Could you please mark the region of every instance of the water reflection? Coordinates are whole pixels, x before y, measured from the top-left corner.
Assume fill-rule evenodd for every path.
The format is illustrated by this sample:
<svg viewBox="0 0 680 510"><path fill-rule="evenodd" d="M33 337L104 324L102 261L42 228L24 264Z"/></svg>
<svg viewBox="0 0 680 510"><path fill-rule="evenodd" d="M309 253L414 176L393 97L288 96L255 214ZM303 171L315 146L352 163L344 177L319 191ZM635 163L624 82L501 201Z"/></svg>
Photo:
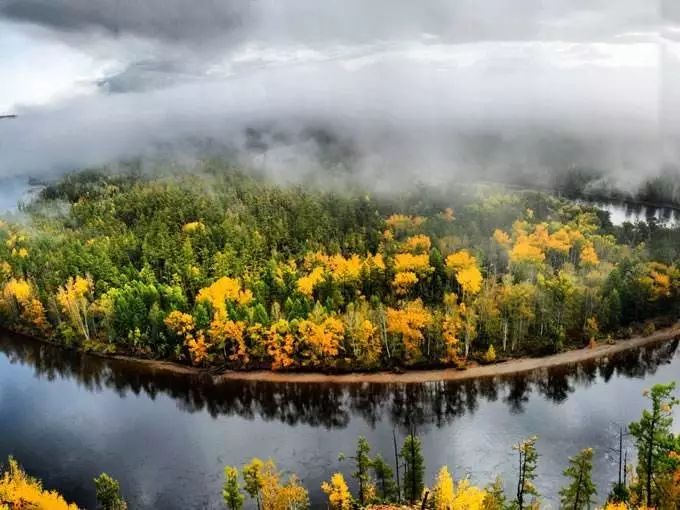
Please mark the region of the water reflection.
<svg viewBox="0 0 680 510"><path fill-rule="evenodd" d="M475 414L481 401L495 402L500 399L515 414L523 413L531 395L536 394L555 404L561 404L578 388L587 388L600 378L607 383L612 377L644 378L655 373L660 366L671 363L680 343L679 339L617 354L609 358L568 366L537 370L525 374L463 381L446 381L417 384L327 384L248 382L233 381L214 383L210 377L167 373L124 360L112 360L61 349L32 340L4 334L0 339L0 352L12 363L31 367L36 377L49 380L62 379L74 381L89 392L100 392L105 389L112 389L120 396L145 394L154 401L160 394L172 397L179 409L188 413L207 412L214 418L221 416L236 416L251 420L277 421L290 426L301 424L332 429L346 428L352 416L360 416L372 427L387 416L394 425L405 428L410 420L420 427L441 427L466 414Z"/></svg>
<svg viewBox="0 0 680 510"><path fill-rule="evenodd" d="M676 208L651 206L632 202L604 201L591 201L581 200L580 202L595 206L609 212L611 221L615 225L621 225L625 222L637 223L638 222L644 222L651 223L652 221L664 224L671 227L680 225L680 209Z"/></svg>

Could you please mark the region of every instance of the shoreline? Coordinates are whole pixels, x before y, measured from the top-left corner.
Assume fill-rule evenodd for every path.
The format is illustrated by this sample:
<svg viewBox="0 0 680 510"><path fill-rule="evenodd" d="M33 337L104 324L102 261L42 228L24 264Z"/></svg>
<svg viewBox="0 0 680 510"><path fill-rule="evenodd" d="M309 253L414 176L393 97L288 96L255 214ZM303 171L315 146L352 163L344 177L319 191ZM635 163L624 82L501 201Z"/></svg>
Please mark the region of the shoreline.
<svg viewBox="0 0 680 510"><path fill-rule="evenodd" d="M210 369L187 366L170 361L154 360L147 360L124 355L96 353L86 353L99 357L139 365L154 371L210 378L215 383L235 381L285 383L307 383L316 384L331 383L372 384L417 383L464 380L510 375L529 372L535 370L571 365L577 363L599 359L618 353L645 346L672 340L680 337L680 322L670 327L661 329L649 336L637 336L626 339L617 340L612 344L602 343L593 348L587 347L542 357L531 358L524 357L487 365L479 365L460 370L455 368L411 370L399 373L388 371L330 374L319 372L278 372L266 370L240 371L229 370L216 373Z"/></svg>
<svg viewBox="0 0 680 510"><path fill-rule="evenodd" d="M217 384L228 382L252 382L330 384L412 384L443 381L456 381L510 375L563 366L600 359L621 352L680 338L680 320L673 325L662 329L648 336L636 336L626 339L616 340L614 344L600 343L594 348L586 347L541 357L521 357L486 365L475 365L465 369L449 368L421 369L406 369L402 372L389 371L334 373L312 372L279 372L268 370L226 370L218 371L214 368L202 368L184 365L171 361L145 359L123 354L110 354L93 351L88 352L62 346L39 338L5 330L0 327L0 332L4 332L57 348L68 350L83 355L123 363L143 370L195 377Z"/></svg>

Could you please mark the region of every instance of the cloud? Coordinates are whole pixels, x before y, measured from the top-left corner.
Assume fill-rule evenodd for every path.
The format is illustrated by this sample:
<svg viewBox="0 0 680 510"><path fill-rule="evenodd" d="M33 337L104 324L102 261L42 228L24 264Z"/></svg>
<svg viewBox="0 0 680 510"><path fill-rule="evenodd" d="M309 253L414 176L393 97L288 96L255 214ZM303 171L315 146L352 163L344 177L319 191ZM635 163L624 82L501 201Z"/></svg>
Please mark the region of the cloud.
<svg viewBox="0 0 680 510"><path fill-rule="evenodd" d="M0 23L28 33L26 47L43 45L84 55L97 65L71 74L71 83L88 83L80 92L49 101L15 101L20 115L16 121L0 123L0 175L42 174L135 157L198 157L207 152L226 154L285 178L311 175L321 167L342 168L371 182L445 179L454 175L501 176L561 171L579 165L611 172L621 181L640 179L666 165L678 165L677 136L670 131L677 121L677 46L672 36L678 26L674 4L660 6L638 0L561 0L554 2L495 0L490 2L429 0L427 6L404 0L324 2L293 0L284 4L271 0L196 3L180 0L117 1L89 0L0 0Z"/></svg>
<svg viewBox="0 0 680 510"><path fill-rule="evenodd" d="M559 0L548 3L537 0L494 0L482 3L475 0L431 0L425 5L407 0L351 0L320 2L313 0L291 0L283 4L276 0L239 0L202 2L199 6L189 0L119 0L1 0L0 13L10 19L43 25L61 32L77 32L100 31L116 36L127 34L198 46L214 41L228 41L254 39L275 43L290 42L317 44L329 41L361 42L412 38L424 33L433 34L447 41L558 39L576 40L599 39L636 28L653 28L658 21L659 7L655 3L636 0L620 0L614 4L607 0Z"/></svg>

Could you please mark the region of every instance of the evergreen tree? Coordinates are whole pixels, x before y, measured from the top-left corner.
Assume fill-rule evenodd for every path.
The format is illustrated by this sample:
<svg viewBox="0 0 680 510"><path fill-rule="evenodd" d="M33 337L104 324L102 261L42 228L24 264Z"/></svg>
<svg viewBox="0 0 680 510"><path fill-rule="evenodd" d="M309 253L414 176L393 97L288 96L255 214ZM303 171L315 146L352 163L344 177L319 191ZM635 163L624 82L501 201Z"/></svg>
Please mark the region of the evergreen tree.
<svg viewBox="0 0 680 510"><path fill-rule="evenodd" d="M661 496L657 481L670 472L675 467L671 457L671 452L677 452L677 440L672 433L673 413L673 407L680 402L673 394L675 387L675 383L654 385L646 395L651 400L652 408L644 410L640 420L629 425L630 434L634 437L638 452L638 462L637 471L639 479L636 491L641 501L645 501L648 508L656 507L661 501Z"/></svg>
<svg viewBox="0 0 680 510"><path fill-rule="evenodd" d="M560 491L560 499L562 507L566 510L581 510L590 509L592 504L594 503L593 498L597 491L592 479L592 470L593 448L586 448L575 456L569 459L569 466L562 473L572 481Z"/></svg>
<svg viewBox="0 0 680 510"><path fill-rule="evenodd" d="M497 477L494 482L487 487L481 510L506 510L506 499L503 487L503 483L500 477Z"/></svg>
<svg viewBox="0 0 680 510"><path fill-rule="evenodd" d="M403 478L404 494L412 504L418 501L424 489L424 483L425 461L422 452L421 440L412 433L405 438L400 454L401 457L404 461L404 471Z"/></svg>
<svg viewBox="0 0 680 510"><path fill-rule="evenodd" d="M239 510L243 507L244 497L241 491L239 480L239 473L237 467L228 466L224 468L225 481L223 486L222 495L226 507L230 510Z"/></svg>
<svg viewBox="0 0 680 510"><path fill-rule="evenodd" d="M358 491L359 503L363 506L366 502L366 492L371 482L370 477L371 460L370 455L370 446L366 438L360 436L358 439L356 453L354 459L356 470L352 475L357 481L359 492Z"/></svg>
<svg viewBox="0 0 680 510"><path fill-rule="evenodd" d="M527 505L526 496L534 496L536 499L539 495L538 491L534 484L536 473L538 455L535 446L538 437L534 436L515 445L514 448L518 453L519 459L519 467L516 497L514 505L518 510L523 510Z"/></svg>
<svg viewBox="0 0 680 510"><path fill-rule="evenodd" d="M378 454L373 460L371 465L377 484L378 497L381 501L386 502L392 501L396 498L397 488L394 478L394 472L387 462Z"/></svg>
<svg viewBox="0 0 680 510"><path fill-rule="evenodd" d="M120 486L119 482L111 477L107 473L103 473L94 479L98 508L102 510L127 510L127 505L120 492Z"/></svg>

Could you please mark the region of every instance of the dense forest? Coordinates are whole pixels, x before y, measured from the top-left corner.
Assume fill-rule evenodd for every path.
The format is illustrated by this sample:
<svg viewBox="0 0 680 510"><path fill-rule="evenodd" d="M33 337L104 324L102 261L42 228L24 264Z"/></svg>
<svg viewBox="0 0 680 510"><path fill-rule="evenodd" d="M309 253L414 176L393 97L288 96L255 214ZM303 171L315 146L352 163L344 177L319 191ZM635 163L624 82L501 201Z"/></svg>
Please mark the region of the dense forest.
<svg viewBox="0 0 680 510"><path fill-rule="evenodd" d="M538 438L533 436L514 445L517 462L516 480L510 481L515 490L506 491L504 482L499 477L485 487L475 486L467 475L455 480L447 466L442 466L430 487L426 486L426 463L420 438L413 424L399 449L395 432L393 456L373 455L371 446L365 438L359 436L354 454L349 456L341 454L339 460L350 469L355 489L353 494L343 472L335 472L320 488L328 497L327 509L332 510L370 509L487 510L539 510L542 506L542 497L535 482L540 475ZM628 464L623 447L617 450L619 466L618 478L609 489L605 498L600 495L592 477L595 450L587 448L570 457L563 472L564 484L558 495L561 509L588 510L594 507L596 501L606 499L604 510L676 510L680 505L680 436L673 434L673 410L680 402L674 395L675 383L654 385L647 394L651 406L642 413L640 420L630 424L628 430L638 455L636 468ZM306 510L310 507L308 491L296 475L282 472L272 460L253 459L241 468L225 466L222 499L228 510L241 510L247 495L259 510ZM39 481L27 475L11 457L0 480L0 509L35 508L42 510L77 510L76 506L68 503L56 492L44 489ZM98 508L105 510L127 510L127 505L118 482L105 473L94 479Z"/></svg>
<svg viewBox="0 0 680 510"><path fill-rule="evenodd" d="M464 366L467 361L491 362L516 355L549 353L653 330L656 324L673 321L680 311L680 229L642 223L613 226L604 212L537 192L511 192L490 186L415 186L408 192L370 193L352 186L283 185L253 174L246 175L218 161L208 161L192 172L170 171L151 176L135 172L86 171L70 175L47 186L16 215L0 223L0 324L9 329L83 349L175 360L200 366L286 370L365 370L414 366Z"/></svg>

